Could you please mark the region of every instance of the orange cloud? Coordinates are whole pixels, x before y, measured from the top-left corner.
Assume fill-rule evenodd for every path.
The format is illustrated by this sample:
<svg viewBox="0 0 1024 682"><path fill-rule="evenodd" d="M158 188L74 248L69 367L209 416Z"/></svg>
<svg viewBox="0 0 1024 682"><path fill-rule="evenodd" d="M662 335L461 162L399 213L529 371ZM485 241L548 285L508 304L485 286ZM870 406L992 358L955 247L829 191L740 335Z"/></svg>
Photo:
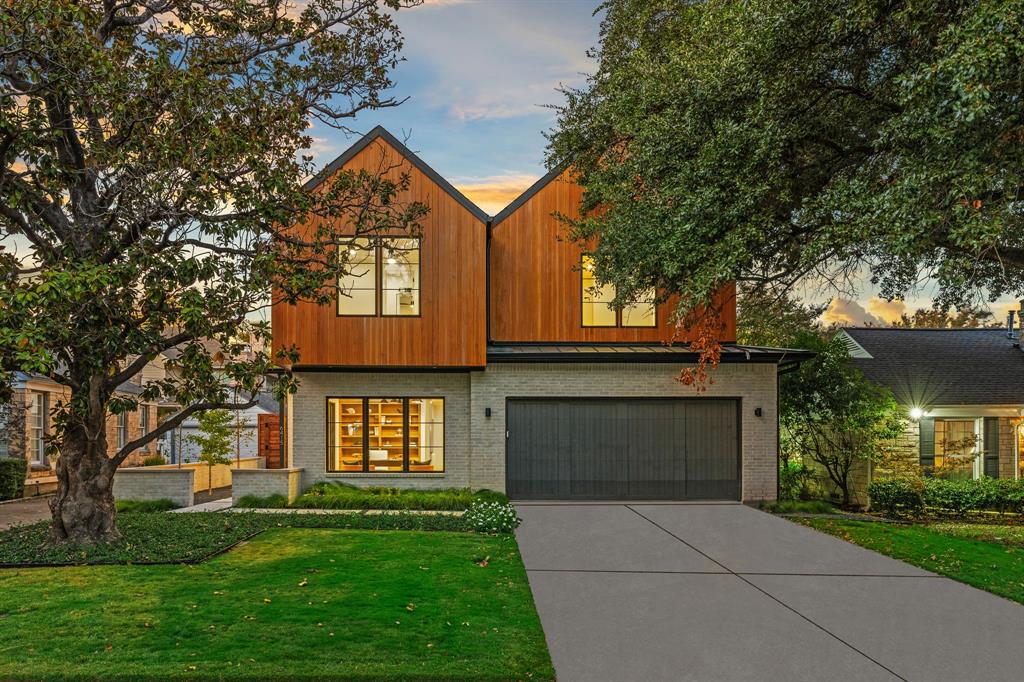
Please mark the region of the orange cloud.
<svg viewBox="0 0 1024 682"><path fill-rule="evenodd" d="M863 326L867 325L880 326L886 326L886 322L881 318L869 312L858 302L840 298L833 298L822 316L822 320L826 325L845 326Z"/></svg>
<svg viewBox="0 0 1024 682"><path fill-rule="evenodd" d="M885 321L890 324L897 322L907 310L905 302L898 299L891 301L887 301L878 297L874 297L869 299L866 305L866 311L875 317Z"/></svg>
<svg viewBox="0 0 1024 682"><path fill-rule="evenodd" d="M453 183L463 194L491 216L497 214L538 179L534 176L523 174L507 174L478 178L467 178Z"/></svg>

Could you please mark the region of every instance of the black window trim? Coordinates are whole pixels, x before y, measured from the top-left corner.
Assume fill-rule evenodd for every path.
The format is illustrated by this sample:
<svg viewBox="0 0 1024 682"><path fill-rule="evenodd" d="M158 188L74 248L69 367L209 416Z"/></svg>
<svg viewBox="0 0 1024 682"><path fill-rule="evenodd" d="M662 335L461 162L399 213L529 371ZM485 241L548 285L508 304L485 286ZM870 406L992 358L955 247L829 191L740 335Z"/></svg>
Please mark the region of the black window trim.
<svg viewBox="0 0 1024 682"><path fill-rule="evenodd" d="M336 281L335 286L337 292L335 308L336 317L367 318L417 318L422 317L422 294L423 290L422 273L422 263L423 257L421 236L395 235L380 235L376 236L351 236L352 239L367 239L373 255L374 287L374 310L373 314L351 313L344 313L340 310L342 297L340 281ZM417 254L417 313L413 315L392 313L388 314L384 312L383 299L383 241L399 239L411 240L416 242L415 250ZM400 249L410 251L414 249ZM339 245L339 251L343 247Z"/></svg>
<svg viewBox="0 0 1024 682"><path fill-rule="evenodd" d="M445 474L447 465L447 421L445 417L445 397L438 395L421 395L399 396L377 395L369 396L347 395L333 395L325 397L325 473L339 475L352 474L369 474L381 476L413 474ZM370 400L402 400L403 423L402 428L402 455L403 465L401 471L375 471L369 469L369 435L368 420ZM441 400L442 450L443 456L442 469L423 472L411 472L409 468L410 464L409 427L409 403L413 400ZM332 424L329 420L331 400L360 400L362 405L361 424L362 436L362 471L342 471L331 468L331 446L330 431Z"/></svg>
<svg viewBox="0 0 1024 682"><path fill-rule="evenodd" d="M580 320L581 328L588 329L615 329L619 328L628 329L653 329L658 327L659 323L658 306L656 298L651 303L654 307L654 323L649 325L623 324L623 308L615 308L615 323L606 325L586 324L584 320L584 298L587 292L584 282L584 268L583 260L589 255L583 252L580 257Z"/></svg>

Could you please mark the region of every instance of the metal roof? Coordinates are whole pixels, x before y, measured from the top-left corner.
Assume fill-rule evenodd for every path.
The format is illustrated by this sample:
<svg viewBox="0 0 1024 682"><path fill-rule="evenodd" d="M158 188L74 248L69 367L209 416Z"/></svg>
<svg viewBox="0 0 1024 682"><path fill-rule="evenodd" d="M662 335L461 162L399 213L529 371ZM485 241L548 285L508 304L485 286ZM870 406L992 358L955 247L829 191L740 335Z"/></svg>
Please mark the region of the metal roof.
<svg viewBox="0 0 1024 682"><path fill-rule="evenodd" d="M624 362L628 363L643 362L694 362L700 354L686 345L583 344L495 344L487 347L488 362ZM766 362L779 364L804 361L813 357L814 353L805 350L761 347L732 344L723 344L721 351L721 362Z"/></svg>
<svg viewBox="0 0 1024 682"><path fill-rule="evenodd" d="M853 357L852 361L869 379L890 389L898 401L904 404L926 407L946 405L1024 405L1024 354L1003 329L936 329L846 328L840 331L846 334L870 357Z"/></svg>

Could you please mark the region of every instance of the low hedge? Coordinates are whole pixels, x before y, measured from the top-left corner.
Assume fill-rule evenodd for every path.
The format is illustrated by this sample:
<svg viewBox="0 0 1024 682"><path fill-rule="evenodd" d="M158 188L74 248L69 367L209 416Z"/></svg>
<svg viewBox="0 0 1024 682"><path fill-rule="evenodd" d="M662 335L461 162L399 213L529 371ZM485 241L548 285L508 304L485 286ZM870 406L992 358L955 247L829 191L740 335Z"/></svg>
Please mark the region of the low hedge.
<svg viewBox="0 0 1024 682"><path fill-rule="evenodd" d="M986 511L1004 513L1024 514L1024 480L983 478L976 480L953 480L938 478L914 479L898 478L872 482L867 488L873 507L878 508L890 515L918 515L926 511L955 516L962 516L968 513Z"/></svg>
<svg viewBox="0 0 1024 682"><path fill-rule="evenodd" d="M0 500L18 499L24 496L24 487L27 468L27 463L23 458L0 458Z"/></svg>
<svg viewBox="0 0 1024 682"><path fill-rule="evenodd" d="M289 505L284 496L276 495L265 497L245 496L235 503L236 507L253 508L350 509L401 510L465 511L475 502L492 502L507 504L509 500L504 494L489 490L479 490L475 492L467 488L456 488L421 490L377 486L361 487L339 483L316 483Z"/></svg>
<svg viewBox="0 0 1024 682"><path fill-rule="evenodd" d="M118 513L130 512L150 513L170 511L179 507L179 505L169 499L157 499L153 500L116 500L116 508Z"/></svg>

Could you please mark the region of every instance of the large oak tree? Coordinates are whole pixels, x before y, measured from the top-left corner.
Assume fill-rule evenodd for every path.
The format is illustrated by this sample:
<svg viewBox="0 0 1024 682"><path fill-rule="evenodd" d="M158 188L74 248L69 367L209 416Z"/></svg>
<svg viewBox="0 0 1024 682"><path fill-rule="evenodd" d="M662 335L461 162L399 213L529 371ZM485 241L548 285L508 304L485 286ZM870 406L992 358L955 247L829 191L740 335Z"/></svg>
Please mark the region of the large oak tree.
<svg viewBox="0 0 1024 682"><path fill-rule="evenodd" d="M1024 292L1024 3L1017 0L613 0L605 4L596 72L582 88L568 90L550 141L550 164L572 163L584 188L584 218L567 222L579 240L600 239L595 254L599 278L614 282L622 302L651 287L681 294L683 314L710 300L714 290L731 280L784 288L811 277L828 284L867 270L885 297L900 297L927 275L937 280L939 309L975 303L979 294L994 296Z"/></svg>
<svg viewBox="0 0 1024 682"><path fill-rule="evenodd" d="M425 207L396 201L406 175L342 171L313 196L303 191L302 179L311 173L309 128L313 122L341 129L358 111L397 104L385 95L402 43L391 13L416 0L306 0L297 8L279 0L14 0L0 5L0 373L20 369L43 374L67 388L69 397L57 406L51 448L57 455L58 492L52 503L52 539L88 543L118 538L111 488L114 471L126 456L201 410L247 407L273 361L266 353L246 354L242 341L266 344L269 326L251 319L271 298L326 300L346 262L337 258L338 246L354 233L416 229ZM105 424L108 417L161 397L181 407L157 428L108 456ZM170 348L177 348L176 371L166 380L148 384L142 396L126 397L115 390L152 359ZM310 215L318 228L295 232L289 228ZM294 390L286 378L277 390Z"/></svg>

